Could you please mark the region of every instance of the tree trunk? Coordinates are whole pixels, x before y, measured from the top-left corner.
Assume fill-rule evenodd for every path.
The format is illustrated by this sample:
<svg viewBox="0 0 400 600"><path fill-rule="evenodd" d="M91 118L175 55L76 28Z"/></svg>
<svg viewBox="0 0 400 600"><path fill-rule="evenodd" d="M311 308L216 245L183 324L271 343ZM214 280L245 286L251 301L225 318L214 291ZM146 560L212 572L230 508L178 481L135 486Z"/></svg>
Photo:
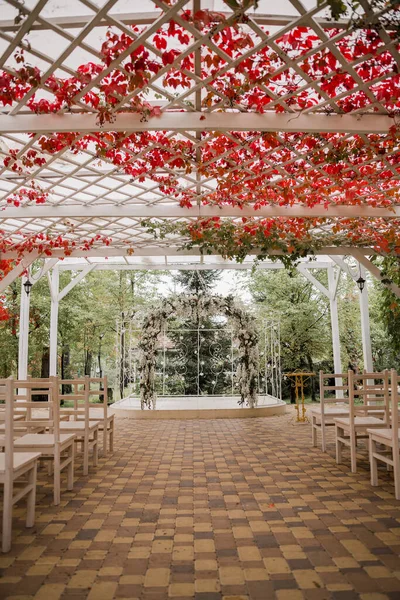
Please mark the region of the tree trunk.
<svg viewBox="0 0 400 600"><path fill-rule="evenodd" d="M92 358L92 353L88 350L86 350L85 353L85 363L84 374L90 376L91 376Z"/></svg>
<svg viewBox="0 0 400 600"><path fill-rule="evenodd" d="M311 399L314 403L316 400L315 383L315 379L316 378L312 377L310 379L310 383ZM314 372L314 368L313 361L311 355L307 354L307 358L308 366L310 372Z"/></svg>
<svg viewBox="0 0 400 600"><path fill-rule="evenodd" d="M70 348L68 345L62 346L61 363L61 378L62 380L66 379L70 379ZM72 385L62 385L62 394L68 394L72 392Z"/></svg>
<svg viewBox="0 0 400 600"><path fill-rule="evenodd" d="M47 347L43 349L41 361L41 378L48 378L49 376L49 348Z"/></svg>
<svg viewBox="0 0 400 600"><path fill-rule="evenodd" d="M294 384L290 386L290 400L291 404L296 404L296 403L295 389Z"/></svg>

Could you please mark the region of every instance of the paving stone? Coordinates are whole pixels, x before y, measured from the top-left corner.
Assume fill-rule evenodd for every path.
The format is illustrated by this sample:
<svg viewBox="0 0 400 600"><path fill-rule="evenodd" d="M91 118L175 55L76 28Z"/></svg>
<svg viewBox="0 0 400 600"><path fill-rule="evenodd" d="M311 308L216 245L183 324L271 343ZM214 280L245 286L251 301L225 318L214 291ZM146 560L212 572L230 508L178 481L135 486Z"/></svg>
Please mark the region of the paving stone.
<svg viewBox="0 0 400 600"><path fill-rule="evenodd" d="M31 531L24 528L25 506L16 506L13 527L13 545L10 554L0 557L0 600L260 600L398 600L400 596L400 503L395 501L392 477L384 468L379 472L380 487L370 487L366 447L360 443L361 460L358 474L351 474L345 455L343 465L335 465L333 431L328 430L328 453L312 447L310 426L295 424L290 413L285 416L260 419L169 421L135 421L117 417L114 456L100 457L98 469L91 468L88 477L82 477L81 458L78 453L75 487L71 492L63 488L60 507L52 506L52 489L45 469L39 469L35 526Z"/></svg>

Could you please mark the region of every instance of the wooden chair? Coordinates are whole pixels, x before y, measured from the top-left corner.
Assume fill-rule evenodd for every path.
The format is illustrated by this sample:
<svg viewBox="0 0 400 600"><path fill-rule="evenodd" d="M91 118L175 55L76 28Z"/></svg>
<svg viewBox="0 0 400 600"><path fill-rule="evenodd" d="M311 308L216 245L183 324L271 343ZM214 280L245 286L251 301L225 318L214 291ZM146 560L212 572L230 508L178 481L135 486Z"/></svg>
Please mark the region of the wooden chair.
<svg viewBox="0 0 400 600"><path fill-rule="evenodd" d="M348 372L349 398L349 417L341 417L334 419L336 438L336 464L342 464L342 450L344 446L350 447L351 469L353 473L357 472L357 455L356 451L358 439L369 438L367 428L380 428L387 427L390 421L389 408L389 375L387 370L380 373L371 373L355 374L351 371Z"/></svg>
<svg viewBox="0 0 400 600"><path fill-rule="evenodd" d="M0 399L5 402L4 417L5 430L3 443L6 452L0 453L0 482L3 486L4 491L3 500L2 531L2 551L7 552L11 549L12 529L12 513L13 505L23 497L27 496L27 506L26 527L33 527L35 519L36 487L37 473L37 463L40 456L39 452L14 453L14 425L15 409L14 386L12 378L5 380L0 380Z"/></svg>
<svg viewBox="0 0 400 600"><path fill-rule="evenodd" d="M348 382L348 374L329 374L319 371L320 389L320 405L311 407L312 443L313 447L317 446L318 434L319 430L321 434L321 443L322 451L326 453L326 427L330 426L334 426L334 419L341 416L345 417L349 415ZM333 378L338 379L339 377L342 381L342 385L330 385L326 381ZM342 391L343 398L333 397L328 394L340 390Z"/></svg>
<svg viewBox="0 0 400 600"><path fill-rule="evenodd" d="M90 418L99 421L99 432L103 432L103 456L107 456L107 446L111 452L113 452L115 420L115 415L109 411L108 404L108 397L107 393L108 387L108 381L106 376L102 378L89 378L89 411ZM97 396L101 402L94 402L90 400L93 396ZM92 384L97 384L98 388L93 390ZM78 420L83 418L82 415L78 415Z"/></svg>
<svg viewBox="0 0 400 600"><path fill-rule="evenodd" d="M15 440L14 447L16 452L37 451L41 453L41 460L49 461L54 470L54 504L59 505L61 493L61 472L67 469L67 490L73 489L74 463L74 445L75 435L71 432L66 433L60 432L60 422L58 388L57 378L53 377L48 380L34 379L14 382L16 387L30 390L30 400L20 404L27 408L27 419L26 423L28 427L43 427L48 431L44 433L29 433ZM33 418L32 413L33 409L46 409L46 415ZM35 396L47 396L48 401L34 402L31 398ZM28 415L32 420L28 422Z"/></svg>
<svg viewBox="0 0 400 600"><path fill-rule="evenodd" d="M395 491L395 498L400 501L400 466L399 443L400 432L399 427L399 408L400 396L399 392L400 378L395 370L392 370L390 378L391 398L391 427L379 429L366 429L369 436L369 452L370 460L371 486L378 486L378 461L385 463L389 468L393 467Z"/></svg>
<svg viewBox="0 0 400 600"><path fill-rule="evenodd" d="M89 404L90 396L90 387L89 376L83 378L71 380L60 380L58 385L70 385L74 391L70 394L61 394L59 399L66 400L73 400L74 404L74 408L60 408L61 414L67 414L74 419L60 422L60 431L63 433L69 432L75 434L75 441L82 446L83 454L83 474L87 476L89 469L89 455L91 449L93 456L93 465L97 467L98 461L98 439L99 421L90 420Z"/></svg>

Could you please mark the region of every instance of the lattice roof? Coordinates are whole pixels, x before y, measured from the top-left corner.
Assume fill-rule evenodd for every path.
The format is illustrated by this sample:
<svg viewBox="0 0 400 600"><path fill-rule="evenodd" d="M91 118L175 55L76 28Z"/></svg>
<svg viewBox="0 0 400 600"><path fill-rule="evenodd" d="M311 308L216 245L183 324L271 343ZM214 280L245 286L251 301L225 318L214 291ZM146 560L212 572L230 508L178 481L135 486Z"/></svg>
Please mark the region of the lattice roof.
<svg viewBox="0 0 400 600"><path fill-rule="evenodd" d="M0 250L10 255L49 248L93 250L107 247L123 254L134 248L179 246L198 226L207 227L209 218L235 219L238 228L251 226L268 232L272 223L285 235L331 240L335 244L377 245L381 251L399 247L400 129L397 121L400 107L400 48L396 21L400 9L361 0L361 13L369 28L349 29L347 20L332 22L326 3L319 6L314 0L259 1L257 8L231 10L236 0L128 1L48 0L28 1L6 0L1 3L0 40L0 171ZM144 217L180 224L177 229L158 241L141 225Z"/></svg>

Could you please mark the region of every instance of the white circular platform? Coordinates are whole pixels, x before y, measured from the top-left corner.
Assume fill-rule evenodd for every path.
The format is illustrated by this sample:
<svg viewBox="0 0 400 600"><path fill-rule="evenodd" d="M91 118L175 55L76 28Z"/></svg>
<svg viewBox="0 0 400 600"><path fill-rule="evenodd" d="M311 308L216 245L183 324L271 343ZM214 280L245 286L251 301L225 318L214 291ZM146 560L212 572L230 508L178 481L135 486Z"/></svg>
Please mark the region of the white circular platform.
<svg viewBox="0 0 400 600"><path fill-rule="evenodd" d="M246 418L272 416L285 413L286 405L282 400L269 396L259 396L257 408L242 407L238 404L239 396L178 396L168 397L157 397L157 410L141 410L139 397L127 397L115 403L111 407L118 415L135 419L204 419L227 418Z"/></svg>

